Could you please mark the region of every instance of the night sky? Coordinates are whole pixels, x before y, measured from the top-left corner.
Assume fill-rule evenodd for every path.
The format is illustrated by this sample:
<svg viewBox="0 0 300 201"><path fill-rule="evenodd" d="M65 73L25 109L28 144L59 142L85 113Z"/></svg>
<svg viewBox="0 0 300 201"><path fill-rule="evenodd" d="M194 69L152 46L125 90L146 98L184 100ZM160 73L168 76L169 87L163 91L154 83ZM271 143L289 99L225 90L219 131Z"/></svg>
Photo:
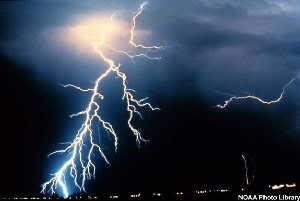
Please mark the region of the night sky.
<svg viewBox="0 0 300 201"><path fill-rule="evenodd" d="M95 156L97 168L96 179L88 182L88 192L126 191L152 191L156 190L169 191L191 189L205 184L214 185L220 184L233 185L244 185L244 166L241 156L242 152L251 157L256 167L255 185L284 182L298 182L300 163L300 111L299 78L300 48L300 3L296 0L254 0L250 1L232 0L191 0L185 1L163 0L151 0L143 13L138 19L137 28L142 34L137 40L147 44L161 44L167 47L156 53L163 58L157 62L138 58L132 63L128 58L120 56L115 57L122 65L122 69L127 73L129 87L135 89L138 97L148 97L152 104L161 108L160 112L143 110L143 119L135 119L135 124L150 141L138 148L134 137L126 126L127 113L124 104L121 100L119 80L109 76L103 87L106 98L102 114L113 123L119 135L119 151L114 153L113 140L99 127L94 125L100 136L104 150L112 166L107 166L100 156ZM71 141L80 125L82 119L70 119L69 115L80 110L87 104L88 96L70 89L62 88L61 84L72 83L85 87L91 87L98 74L104 71L106 65L87 47L79 47L69 39L64 30L75 23L77 19L94 14L109 14L118 11L117 17L130 22L130 17L143 1L90 0L86 1L34 0L30 1L0 1L0 84L2 95L0 100L1 162L0 194L37 194L41 189L41 184L58 168L62 161L59 156L47 158L47 154L62 146L62 142ZM215 107L229 97L223 93L238 95L256 95L268 100L276 98L280 95L283 86L292 78L296 78L295 82L288 88L281 103L271 105L264 105L251 100L232 103L228 108L221 110Z"/></svg>

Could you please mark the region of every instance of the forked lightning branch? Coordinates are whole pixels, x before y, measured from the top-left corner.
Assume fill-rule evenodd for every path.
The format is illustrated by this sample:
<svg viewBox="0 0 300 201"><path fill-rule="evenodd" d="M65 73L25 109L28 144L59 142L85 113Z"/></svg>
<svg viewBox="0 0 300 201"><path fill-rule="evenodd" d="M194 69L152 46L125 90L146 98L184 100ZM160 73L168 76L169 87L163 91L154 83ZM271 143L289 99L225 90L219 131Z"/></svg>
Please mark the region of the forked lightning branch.
<svg viewBox="0 0 300 201"><path fill-rule="evenodd" d="M125 103L128 114L127 124L129 129L135 137L138 145L145 140L139 130L133 124L133 119L137 116L141 116L140 109L144 107L153 110L159 110L159 108L152 106L149 102L145 102L147 98L137 99L135 96L134 90L129 88L127 84L127 74L122 70L122 66L106 55L104 50L108 50L116 53L120 53L125 55L132 59L136 57L144 57L145 59L156 60L160 57L153 57L148 55L149 51L158 50L162 46L149 46L135 42L135 36L136 20L142 13L148 2L143 2L133 15L131 21L131 27L128 31L130 36L127 42L131 46L136 49L137 53L133 54L126 51L111 46L107 41L114 22L112 18L107 22L107 26L101 28L104 34L96 41L90 41L92 45L93 50L106 65L107 67L105 71L99 75L92 88L85 89L79 86L68 84L63 86L73 88L80 92L90 94L89 100L85 109L75 114L72 114L71 117L83 117L83 121L74 138L64 149L54 151L48 155L57 154L64 154L67 158L56 172L52 174L49 180L42 184L42 193L48 193L53 194L58 192L58 188L65 198L70 195L67 182L71 180L73 184L77 187L79 191L86 191L86 181L95 178L96 168L92 155L97 151L108 165L110 163L102 149L101 145L95 142L95 134L92 127L96 123L100 124L114 140L115 151L117 150L118 142L118 137L117 132L114 128L113 123L106 120L101 116L102 107L101 102L105 97L102 93L102 85L108 75L113 75L120 79L120 86L122 89L122 99Z"/></svg>

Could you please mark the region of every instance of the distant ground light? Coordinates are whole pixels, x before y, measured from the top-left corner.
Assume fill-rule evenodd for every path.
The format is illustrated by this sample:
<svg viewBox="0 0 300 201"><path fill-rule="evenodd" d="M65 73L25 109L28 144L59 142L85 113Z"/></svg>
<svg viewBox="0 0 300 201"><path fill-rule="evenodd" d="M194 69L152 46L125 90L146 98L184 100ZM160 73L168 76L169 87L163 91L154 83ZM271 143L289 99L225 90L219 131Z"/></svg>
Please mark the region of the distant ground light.
<svg viewBox="0 0 300 201"><path fill-rule="evenodd" d="M167 192L160 192L156 191L151 193L137 192L124 194L120 193L108 193L100 195L91 195L83 194L71 196L66 199L69 200L125 200L123 199L130 200L150 200L148 199L157 200L163 200L167 199L172 198L178 199L187 198L195 200L205 198L203 197L209 198L209 196L214 196L218 195L221 199L224 194L233 196L242 192L244 193L247 189L243 187L235 190L231 187L227 187L222 187L200 188L195 190L189 191L178 191L166 193ZM7 197L1 196L0 199L3 200L59 200L64 198L53 196L5 196ZM280 184L273 184L268 185L261 189L264 192L274 192L274 193L285 190L292 189L296 189L297 187L296 183L284 183Z"/></svg>

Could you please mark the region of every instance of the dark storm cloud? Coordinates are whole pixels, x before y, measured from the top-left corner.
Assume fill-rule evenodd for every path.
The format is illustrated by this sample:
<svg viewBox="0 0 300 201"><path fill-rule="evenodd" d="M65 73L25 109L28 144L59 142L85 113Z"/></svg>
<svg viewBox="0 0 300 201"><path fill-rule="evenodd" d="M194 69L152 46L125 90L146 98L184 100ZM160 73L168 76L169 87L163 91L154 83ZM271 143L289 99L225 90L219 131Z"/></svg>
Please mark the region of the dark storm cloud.
<svg viewBox="0 0 300 201"><path fill-rule="evenodd" d="M181 2L177 5L164 1L163 5L155 5L161 14L162 12L165 17L160 16L154 19L151 25L156 29L157 35L177 47L170 50L177 62L178 57L182 58L180 65L170 65L172 69L164 69L170 72L176 68L181 69L177 71L189 72L189 78L195 80L200 90L215 89L237 93L242 92L251 92L256 91L260 94L268 96L276 96L281 89L281 86L291 78L296 75L299 68L299 49L300 41L297 36L300 30L299 17L299 4L295 1L197 1ZM179 72L178 76L183 76ZM165 19L167 23L162 22Z"/></svg>
<svg viewBox="0 0 300 201"><path fill-rule="evenodd" d="M182 80L188 80L183 86L182 92L189 88L198 88L202 92L208 89L235 92L261 89L260 93L267 91L267 95L274 96L285 82L293 76L296 76L299 66L300 41L298 37L300 32L299 7L297 1L268 1L224 1L191 0L187 1L150 1L138 24L139 28L151 30L153 34L148 43L158 41L168 46L162 53L163 59L160 63L144 63L138 60L136 65L142 65L146 70L141 67L137 72L133 72L132 83L145 73L152 73L155 80L146 78L140 84L154 89L154 85L164 85L166 90L161 93L172 90L178 87L178 83ZM97 62L90 58L81 58L52 37L53 30L61 28L71 23L74 17L88 13L109 10L116 10L131 13L141 1L75 1L71 3L67 1L32 1L30 2L21 2L3 3L1 14L6 19L2 23L3 30L1 34L1 52L28 62L37 69L48 76L59 76L54 82L61 82L65 79L69 79L59 73L66 75L72 66L74 77L77 71L81 72L82 66L91 66L91 71L96 68ZM158 66L153 69L153 65ZM264 87L260 87L263 83Z"/></svg>

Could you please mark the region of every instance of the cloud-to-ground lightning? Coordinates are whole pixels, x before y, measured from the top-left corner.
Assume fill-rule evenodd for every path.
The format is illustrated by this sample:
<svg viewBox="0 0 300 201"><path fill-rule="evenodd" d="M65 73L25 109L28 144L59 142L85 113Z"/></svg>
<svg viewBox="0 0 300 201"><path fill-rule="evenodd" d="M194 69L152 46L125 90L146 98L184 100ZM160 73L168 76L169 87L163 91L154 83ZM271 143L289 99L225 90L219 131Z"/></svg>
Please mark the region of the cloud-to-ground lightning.
<svg viewBox="0 0 300 201"><path fill-rule="evenodd" d="M252 158L249 154L243 153L242 152L241 156L243 160L245 173L245 177L246 187L248 187L253 184L255 177L255 162L254 158Z"/></svg>
<svg viewBox="0 0 300 201"><path fill-rule="evenodd" d="M257 96L250 95L244 96L233 96L228 99L224 101L224 104L219 104L215 107L222 109L226 108L227 107L234 101L238 100L242 100L251 99L259 102L263 104L267 104L268 105L280 102L283 98L284 94L286 93L286 89L295 81L295 78L293 78L286 84L284 86L281 93L276 99L270 100L268 101L261 98Z"/></svg>
<svg viewBox="0 0 300 201"><path fill-rule="evenodd" d="M94 135L92 126L94 122L100 123L105 130L113 137L115 150L117 150L118 142L118 136L111 122L104 120L101 115L101 105L99 102L104 99L104 95L101 92L102 81L111 74L121 79L120 83L122 90L122 98L126 105L126 109L129 114L127 121L128 127L135 137L138 145L142 141L146 141L142 136L140 132L133 124L133 119L136 114L140 116L139 108L143 107L147 107L152 110L158 110L159 108L153 106L148 102L144 101L148 98L136 99L133 93L135 91L127 87L127 75L121 69L121 65L116 63L113 59L106 56L103 49L107 49L119 53L123 53L131 59L142 56L148 59L158 59L158 57L154 57L148 56L146 50L151 50L160 49L162 46L148 46L134 42L135 34L136 20L142 13L147 2L143 2L140 6L138 10L133 14L129 40L128 41L129 45L143 52L132 55L125 51L116 49L107 44L106 35L98 42L92 41L92 46L95 52L107 66L107 68L96 80L92 88L85 89L72 84L62 85L65 87L70 87L84 93L89 93L90 97L86 108L79 112L71 115L71 117L82 116L84 120L81 126L77 132L72 142L69 143L68 146L63 149L52 152L48 155L59 154L66 154L67 158L68 158L58 170L53 174L49 180L42 184L42 188L41 192L45 193L49 192L50 194L57 193L58 187L63 193L64 197L68 197L69 195L66 178L69 177L77 188L81 191L85 191L86 180L88 180L95 177L96 168L91 155L97 150L108 165L109 162L102 149L101 146L94 141Z"/></svg>
<svg viewBox="0 0 300 201"><path fill-rule="evenodd" d="M244 162L245 174L246 185L248 186L250 183L248 173L249 175L248 164L247 159L245 154L241 154L241 156Z"/></svg>

